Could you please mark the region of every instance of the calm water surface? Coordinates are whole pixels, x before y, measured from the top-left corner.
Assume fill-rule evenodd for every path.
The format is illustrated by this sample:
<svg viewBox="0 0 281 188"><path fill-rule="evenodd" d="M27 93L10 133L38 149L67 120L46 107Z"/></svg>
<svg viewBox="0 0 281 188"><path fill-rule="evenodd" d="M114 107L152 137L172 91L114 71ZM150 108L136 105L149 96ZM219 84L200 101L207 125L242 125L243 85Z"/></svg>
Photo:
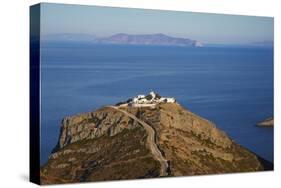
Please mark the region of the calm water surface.
<svg viewBox="0 0 281 188"><path fill-rule="evenodd" d="M41 51L42 57L42 94L41 145L41 164L45 163L51 151L57 142L59 134L60 124L63 117L83 112L91 111L104 105L113 104L133 96L153 90L164 96L174 96L178 102L188 109L212 121L238 143L258 154L269 161L273 161L273 128L259 128L255 126L257 122L273 115L273 50L269 48L233 48L213 47L195 48L173 47L127 46L118 46L69 43L43 43Z"/></svg>

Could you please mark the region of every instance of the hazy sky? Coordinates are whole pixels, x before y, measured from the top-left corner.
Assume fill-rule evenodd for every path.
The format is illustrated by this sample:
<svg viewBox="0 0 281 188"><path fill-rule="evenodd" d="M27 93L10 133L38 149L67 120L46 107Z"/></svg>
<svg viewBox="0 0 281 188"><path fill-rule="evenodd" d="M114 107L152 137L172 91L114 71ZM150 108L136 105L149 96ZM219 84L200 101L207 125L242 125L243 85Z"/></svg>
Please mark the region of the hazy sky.
<svg viewBox="0 0 281 188"><path fill-rule="evenodd" d="M118 33L141 34L158 33L162 33L173 36L184 37L193 39L208 43L236 43L234 44L273 40L273 18L268 17L238 16L215 14L210 14L170 11L149 10L141 9L115 8L77 5L47 4L43 3L41 10L41 31L43 35L47 34L66 33L79 33L94 34L98 36L107 36Z"/></svg>

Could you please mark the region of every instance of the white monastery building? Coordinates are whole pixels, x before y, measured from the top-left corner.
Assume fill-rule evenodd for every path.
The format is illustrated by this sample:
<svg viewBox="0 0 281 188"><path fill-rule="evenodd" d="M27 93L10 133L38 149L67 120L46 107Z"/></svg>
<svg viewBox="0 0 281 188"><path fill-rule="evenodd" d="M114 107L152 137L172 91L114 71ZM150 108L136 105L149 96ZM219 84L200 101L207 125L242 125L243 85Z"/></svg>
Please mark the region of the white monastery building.
<svg viewBox="0 0 281 188"><path fill-rule="evenodd" d="M137 95L137 96L133 98L128 100L127 102L119 104L118 106L127 106L140 107L144 107L155 106L156 104L165 103L176 103L176 102L175 98L171 97L162 97L158 94L152 91L147 95Z"/></svg>

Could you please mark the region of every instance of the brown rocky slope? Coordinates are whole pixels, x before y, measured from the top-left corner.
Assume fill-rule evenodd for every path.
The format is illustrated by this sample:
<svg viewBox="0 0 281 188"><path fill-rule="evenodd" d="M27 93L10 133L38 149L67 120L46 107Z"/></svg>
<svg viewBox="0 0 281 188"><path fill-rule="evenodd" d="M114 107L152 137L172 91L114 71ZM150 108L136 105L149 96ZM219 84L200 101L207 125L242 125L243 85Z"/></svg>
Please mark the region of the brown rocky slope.
<svg viewBox="0 0 281 188"><path fill-rule="evenodd" d="M41 183L46 184L80 182L110 180L145 178L150 178L164 176L177 176L243 172L260 171L265 170L260 159L253 153L232 141L225 133L215 127L213 123L190 112L177 103L157 104L154 108L146 107L117 107L109 106L101 108L94 112L84 113L69 117L63 119L58 143L46 164L41 169ZM150 126L151 130L148 130L144 125Z"/></svg>

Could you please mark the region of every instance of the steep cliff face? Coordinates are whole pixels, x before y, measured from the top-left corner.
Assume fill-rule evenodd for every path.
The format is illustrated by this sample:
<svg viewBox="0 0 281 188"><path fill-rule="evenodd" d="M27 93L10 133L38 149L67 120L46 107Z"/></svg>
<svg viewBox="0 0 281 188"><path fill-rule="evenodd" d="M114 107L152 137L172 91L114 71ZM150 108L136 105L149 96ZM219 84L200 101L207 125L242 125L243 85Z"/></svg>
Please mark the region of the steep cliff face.
<svg viewBox="0 0 281 188"><path fill-rule="evenodd" d="M137 127L137 124L131 119L125 115L117 111L112 110L108 108L102 108L94 112L85 113L76 115L69 117L65 117L62 121L62 126L60 132L59 140L58 144L54 150L55 151L63 148L63 147L72 143L86 139L91 139L98 138L103 135L113 136L119 133L126 128L127 129L133 129Z"/></svg>
<svg viewBox="0 0 281 188"><path fill-rule="evenodd" d="M77 182L108 180L143 178L165 176L177 176L222 173L241 172L258 171L263 170L263 166L255 155L232 141L225 133L215 127L213 123L194 114L176 103L158 104L152 108L148 107L137 108L135 107L121 107L111 106L102 108L94 112L86 113L64 118L62 122L61 131L58 143L48 161L41 169L41 180L43 184Z"/></svg>

